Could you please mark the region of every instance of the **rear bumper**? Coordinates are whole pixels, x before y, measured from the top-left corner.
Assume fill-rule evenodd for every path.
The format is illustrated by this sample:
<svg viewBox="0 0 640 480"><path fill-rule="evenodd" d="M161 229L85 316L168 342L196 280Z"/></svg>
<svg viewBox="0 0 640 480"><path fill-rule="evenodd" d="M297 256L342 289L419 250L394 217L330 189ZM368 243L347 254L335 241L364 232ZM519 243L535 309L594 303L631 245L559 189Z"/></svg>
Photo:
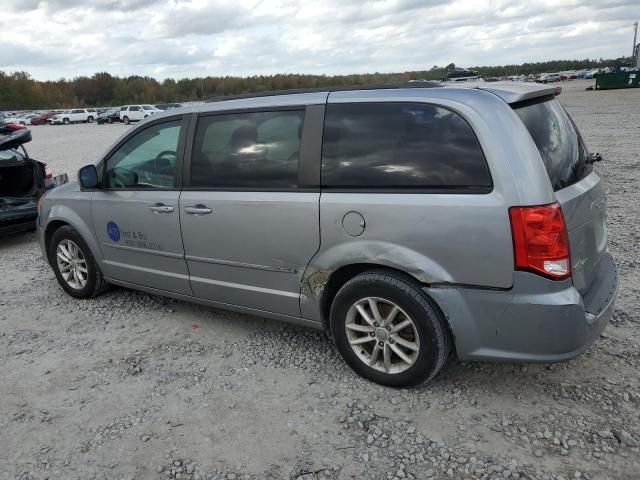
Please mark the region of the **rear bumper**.
<svg viewBox="0 0 640 480"><path fill-rule="evenodd" d="M571 280L559 282L548 280L528 272L515 272L514 287L508 291L485 290L465 288L427 288L427 293L433 297L443 311L448 320L455 339L457 354L462 360L489 360L535 362L556 362L570 359L583 352L598 339L612 315L618 286L618 273L613 259L608 253L603 256L598 267L598 273L589 290L582 295L573 287Z"/></svg>
<svg viewBox="0 0 640 480"><path fill-rule="evenodd" d="M0 213L0 235L7 235L21 231L35 229L37 216L37 209L28 208L18 212L4 212Z"/></svg>

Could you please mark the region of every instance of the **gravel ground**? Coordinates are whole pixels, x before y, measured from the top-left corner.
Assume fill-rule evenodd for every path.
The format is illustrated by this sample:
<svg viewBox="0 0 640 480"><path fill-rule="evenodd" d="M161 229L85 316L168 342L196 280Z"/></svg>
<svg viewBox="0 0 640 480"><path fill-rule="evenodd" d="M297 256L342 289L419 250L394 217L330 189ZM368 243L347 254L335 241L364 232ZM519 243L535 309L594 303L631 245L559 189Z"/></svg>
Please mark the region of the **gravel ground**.
<svg viewBox="0 0 640 480"><path fill-rule="evenodd" d="M560 99L573 115L592 151L600 151L606 160L598 167L609 183L610 247L620 266L621 284L615 316L598 343L577 359L558 365L527 365L450 362L432 383L419 389L396 391L365 382L347 369L326 337L320 332L120 289L90 301L78 301L64 294L40 256L33 233L24 233L0 240L0 478L31 479L393 479L397 478L554 479L640 478L640 334L640 194L638 190L640 138L640 90L584 91L587 81L566 83ZM120 125L34 126L30 154L49 163L55 172L74 173L129 127Z"/></svg>

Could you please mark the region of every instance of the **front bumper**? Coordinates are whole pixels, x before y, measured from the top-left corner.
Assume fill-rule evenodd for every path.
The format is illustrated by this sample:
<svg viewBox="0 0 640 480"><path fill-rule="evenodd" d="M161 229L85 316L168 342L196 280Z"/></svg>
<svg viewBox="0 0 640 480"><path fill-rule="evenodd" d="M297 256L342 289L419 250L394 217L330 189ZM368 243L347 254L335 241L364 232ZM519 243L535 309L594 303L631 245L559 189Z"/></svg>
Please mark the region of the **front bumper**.
<svg viewBox="0 0 640 480"><path fill-rule="evenodd" d="M589 290L582 295L573 287L571 280L561 281L552 281L531 273L515 271L513 288L509 291L487 290L467 288L426 288L427 293L434 298L446 316L454 336L458 358L465 360L489 360L535 362L556 362L570 359L582 353L597 340L609 321L613 312L618 286L618 275L614 260L607 252L600 261L597 274Z"/></svg>

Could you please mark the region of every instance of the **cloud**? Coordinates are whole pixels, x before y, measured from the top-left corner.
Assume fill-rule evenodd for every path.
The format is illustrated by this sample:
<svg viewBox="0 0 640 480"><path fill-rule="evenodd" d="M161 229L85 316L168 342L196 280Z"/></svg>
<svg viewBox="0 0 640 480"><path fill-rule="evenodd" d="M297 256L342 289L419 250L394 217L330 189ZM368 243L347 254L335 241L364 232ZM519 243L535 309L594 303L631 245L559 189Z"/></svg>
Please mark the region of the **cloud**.
<svg viewBox="0 0 640 480"><path fill-rule="evenodd" d="M27 70L42 79L88 75L105 70L117 75L150 75L161 79L169 76L188 77L203 75L250 75L286 72L325 74L419 70L453 62L459 65L491 65L566 58L612 58L629 54L632 35L631 20L638 0L551 0L495 0L491 2L472 0L176 0L21 0L10 3L0 19L0 29L12 45L0 52L0 68L4 70Z"/></svg>

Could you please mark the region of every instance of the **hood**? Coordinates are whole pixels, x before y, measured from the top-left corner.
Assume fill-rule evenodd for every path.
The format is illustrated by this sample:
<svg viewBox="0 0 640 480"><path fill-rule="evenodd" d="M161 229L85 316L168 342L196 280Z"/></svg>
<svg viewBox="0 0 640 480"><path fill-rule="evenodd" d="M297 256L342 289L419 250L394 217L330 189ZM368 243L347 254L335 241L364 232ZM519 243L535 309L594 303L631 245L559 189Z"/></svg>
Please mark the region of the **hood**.
<svg viewBox="0 0 640 480"><path fill-rule="evenodd" d="M26 143L32 140L31 131L21 126L10 124L6 125L0 127L0 150L5 150L14 149L25 143Z"/></svg>

